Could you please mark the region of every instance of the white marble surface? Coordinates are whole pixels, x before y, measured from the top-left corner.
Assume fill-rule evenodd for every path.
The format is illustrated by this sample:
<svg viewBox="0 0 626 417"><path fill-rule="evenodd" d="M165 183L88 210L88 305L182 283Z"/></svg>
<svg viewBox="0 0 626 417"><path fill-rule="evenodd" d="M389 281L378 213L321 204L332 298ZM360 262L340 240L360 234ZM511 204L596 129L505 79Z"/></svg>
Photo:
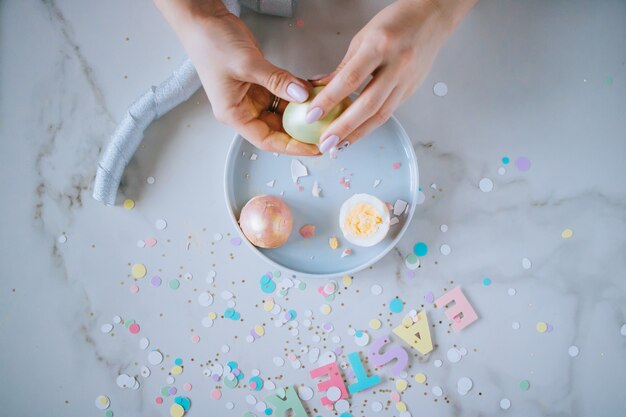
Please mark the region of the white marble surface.
<svg viewBox="0 0 626 417"><path fill-rule="evenodd" d="M317 344L310 338L321 324L332 321L344 353L362 350L347 333L348 325L369 331L368 320L381 314L385 326L398 324L402 315L390 315L384 304L396 295L418 310L428 290L439 296L453 284L462 286L481 318L459 334L448 333L444 314L426 304L437 348L426 358L413 357L403 398L412 415L618 416L626 410L626 337L619 332L626 319L626 167L626 4L622 1L481 1L446 45L421 89L396 113L415 143L426 200L396 252L354 277L352 286L339 292L329 316L320 315L319 282L308 282L305 290L292 289L279 305L298 311L299 337L273 325L273 316L263 311L258 280L268 267L244 246L232 247L226 237L236 231L228 220L222 189L223 160L233 132L215 121L202 92L149 128L144 143L128 170L120 197L137 201L134 210L99 205L89 197L98 155L127 105L150 85L163 79L184 56L181 47L149 1L105 1L4 1L0 6L0 190L3 200L0 221L0 325L0 416L102 416L93 403L98 394L108 395L115 416L169 415L170 395L160 407L155 402L175 357L184 359L185 368L174 384L181 393L184 382L192 383L190 416L240 416L255 409L244 401L249 388L224 389L221 401L209 398L216 383L201 374L205 362L235 360L248 379L253 368L282 385L315 385L307 376L312 366L304 354L301 369L274 366L271 358L305 347L335 348L332 337ZM326 71L339 61L353 33L382 6L378 1L301 0L298 14L306 23L298 28L293 21L251 15L245 16L271 59L304 76ZM350 397L354 416L371 416L373 400L390 407L377 415L399 415L389 397L395 386L386 367L380 373L384 384ZM226 306L219 293L232 290L242 322L218 318L210 329L200 322L210 310L221 316ZM403 260L417 240L427 242L430 249L414 279L407 278ZM138 348L141 336L169 356L145 378L139 375L148 353ZM521 173L510 164L504 176L497 173L502 156L531 158L531 170ZM141 324L138 336L118 325L107 335L99 329L117 315ZM130 264L145 263L149 277L138 281L139 293L131 294ZM151 286L147 279L155 274L167 280L181 276L179 290ZM125 372L141 382L138 390L117 388L116 378ZM448 363L445 352L455 344L470 351L459 363ZM266 335L252 344L243 341L255 324L265 323ZM475 387L465 396L458 395L455 382L462 376L471 377ZM318 395L306 403L311 415L335 415L321 408ZM206 289L215 295L214 305L202 308L195 300ZM431 87L440 80L449 86L448 96L436 98ZM489 176L496 185L489 194L477 189L480 178ZM159 241L154 248L137 248L136 241L152 236ZM534 329L539 320L553 325L553 332L541 334ZM153 223L161 217L169 222L166 230L157 232ZM312 330L305 329L305 309L313 310ZM426 373L429 386L413 382L416 372ZM431 387L442 386L445 398L435 399ZM374 283L384 287L381 297L369 293ZM453 251L444 257L437 249L446 242ZM204 280L211 269L218 273L212 285ZM567 355L570 344L580 348L577 358ZM501 398L511 399L508 412L499 408ZM531 382L528 392L517 387L523 378ZM575 231L571 239L560 238L566 227ZM533 262L529 270L521 268L525 256ZM213 242L214 233L223 233L225 240ZM190 341L193 334L201 335L200 344ZM484 276L493 279L489 287L482 285ZM231 352L220 353L226 343Z"/></svg>

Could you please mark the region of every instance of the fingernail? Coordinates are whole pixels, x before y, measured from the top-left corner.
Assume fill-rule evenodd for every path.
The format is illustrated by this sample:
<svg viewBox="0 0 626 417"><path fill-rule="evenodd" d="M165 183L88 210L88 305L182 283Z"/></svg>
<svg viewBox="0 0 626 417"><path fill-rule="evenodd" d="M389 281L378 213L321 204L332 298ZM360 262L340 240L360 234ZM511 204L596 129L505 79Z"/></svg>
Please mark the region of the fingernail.
<svg viewBox="0 0 626 417"><path fill-rule="evenodd" d="M337 157L337 148L336 146L332 146L334 147L330 148L330 152L328 152L328 154L330 157L330 159L336 159Z"/></svg>
<svg viewBox="0 0 626 417"><path fill-rule="evenodd" d="M310 81L316 81L326 77L329 74L325 73L327 74L321 74L315 75L309 78Z"/></svg>
<svg viewBox="0 0 626 417"><path fill-rule="evenodd" d="M309 124L313 123L319 120L323 113L323 110L319 107L315 107L306 114L305 121L308 125Z"/></svg>
<svg viewBox="0 0 626 417"><path fill-rule="evenodd" d="M336 149L336 146L339 141L339 137L336 135L331 135L319 145L319 148L320 152L325 153L334 148Z"/></svg>
<svg viewBox="0 0 626 417"><path fill-rule="evenodd" d="M298 84L294 83L290 83L287 88L287 93L294 101L299 102L303 102L307 100L309 95L308 91Z"/></svg>

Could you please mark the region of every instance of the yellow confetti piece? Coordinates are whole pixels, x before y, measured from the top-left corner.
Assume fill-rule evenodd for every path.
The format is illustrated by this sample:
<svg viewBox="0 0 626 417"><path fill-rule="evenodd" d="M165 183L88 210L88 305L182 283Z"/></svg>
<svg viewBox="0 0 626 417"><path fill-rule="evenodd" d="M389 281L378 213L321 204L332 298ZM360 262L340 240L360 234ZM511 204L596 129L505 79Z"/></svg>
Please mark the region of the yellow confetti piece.
<svg viewBox="0 0 626 417"><path fill-rule="evenodd" d="M547 323L543 322L539 322L536 324L536 328L537 332L541 333L545 333L547 330Z"/></svg>
<svg viewBox="0 0 626 417"><path fill-rule="evenodd" d="M422 384L426 382L426 378L427 379L425 374L420 372L421 373L416 374L414 379L415 379L416 382Z"/></svg>
<svg viewBox="0 0 626 417"><path fill-rule="evenodd" d="M135 206L135 201L131 199L126 199L123 203L124 208L129 210L134 208Z"/></svg>
<svg viewBox="0 0 626 417"><path fill-rule="evenodd" d="M268 299L264 301L264 303L263 307L264 311L269 312L273 309L275 304L273 298L268 298Z"/></svg>
<svg viewBox="0 0 626 417"><path fill-rule="evenodd" d="M210 312L209 311L208 316L211 320L215 320L217 318L217 314L214 312Z"/></svg>
<svg viewBox="0 0 626 417"><path fill-rule="evenodd" d="M183 370L184 369L180 366L176 365L171 368L170 373L173 375L178 375L182 374Z"/></svg>
<svg viewBox="0 0 626 417"><path fill-rule="evenodd" d="M337 238L333 236L334 237L329 238L329 246L334 250L338 248L339 244L338 240Z"/></svg>
<svg viewBox="0 0 626 417"><path fill-rule="evenodd" d="M138 278L142 278L146 276L147 270L144 264L134 264L131 269L131 270L133 277Z"/></svg>
<svg viewBox="0 0 626 417"><path fill-rule="evenodd" d="M109 401L108 397L104 396L100 396L99 395L98 400L101 405L104 405L108 403Z"/></svg>
<svg viewBox="0 0 626 417"><path fill-rule="evenodd" d="M371 321L370 319L369 325L371 329L376 330L380 328L382 324L379 319L372 319Z"/></svg>
<svg viewBox="0 0 626 417"><path fill-rule="evenodd" d="M561 236L564 239L568 239L572 237L573 235L573 230L568 228L567 228L562 231Z"/></svg>
<svg viewBox="0 0 626 417"><path fill-rule="evenodd" d="M405 403L401 401L400 401L396 403L396 408L399 412L403 412L407 411L407 407Z"/></svg>
<svg viewBox="0 0 626 417"><path fill-rule="evenodd" d="M332 308L327 304L323 304L320 308L321 313L327 315L332 311Z"/></svg>
<svg viewBox="0 0 626 417"><path fill-rule="evenodd" d="M257 335L260 336L264 336L265 332L265 330L263 326L261 325L256 325L254 329Z"/></svg>
<svg viewBox="0 0 626 417"><path fill-rule="evenodd" d="M171 417L181 417L183 416L185 412L184 408L180 405L176 403L170 407L170 413Z"/></svg>
<svg viewBox="0 0 626 417"><path fill-rule="evenodd" d="M348 275L344 275L342 279L343 284L345 287L349 287L352 283L352 277Z"/></svg>
<svg viewBox="0 0 626 417"><path fill-rule="evenodd" d="M402 392L407 389L408 385L408 383L406 380L402 379L398 379L397 381L396 379L396 389L401 392Z"/></svg>
<svg viewBox="0 0 626 417"><path fill-rule="evenodd" d="M405 316L401 322L404 327L409 327L413 325L413 321L411 317L409 316Z"/></svg>

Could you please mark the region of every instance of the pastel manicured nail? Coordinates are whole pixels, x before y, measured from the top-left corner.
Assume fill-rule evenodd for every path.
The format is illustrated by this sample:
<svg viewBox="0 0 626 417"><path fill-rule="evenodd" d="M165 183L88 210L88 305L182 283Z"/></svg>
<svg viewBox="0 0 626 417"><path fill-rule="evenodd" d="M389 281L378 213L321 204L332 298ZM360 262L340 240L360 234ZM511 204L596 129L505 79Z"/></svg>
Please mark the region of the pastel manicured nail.
<svg viewBox="0 0 626 417"><path fill-rule="evenodd" d="M329 74L317 74L319 75L315 75L309 78L309 80L313 81L317 81L326 77Z"/></svg>
<svg viewBox="0 0 626 417"><path fill-rule="evenodd" d="M303 102L307 100L309 95L308 91L301 86L295 83L290 83L287 88L287 93L294 101L299 102Z"/></svg>
<svg viewBox="0 0 626 417"><path fill-rule="evenodd" d="M319 148L320 152L325 153L332 149L332 148L336 148L336 146L339 141L339 137L336 135L331 135L319 145Z"/></svg>
<svg viewBox="0 0 626 417"><path fill-rule="evenodd" d="M315 107L308 112L305 118L305 122L309 124L313 123L319 120L323 113L323 110L319 107Z"/></svg>
<svg viewBox="0 0 626 417"><path fill-rule="evenodd" d="M330 159L336 159L338 151L338 148L335 146L330 149L329 154Z"/></svg>

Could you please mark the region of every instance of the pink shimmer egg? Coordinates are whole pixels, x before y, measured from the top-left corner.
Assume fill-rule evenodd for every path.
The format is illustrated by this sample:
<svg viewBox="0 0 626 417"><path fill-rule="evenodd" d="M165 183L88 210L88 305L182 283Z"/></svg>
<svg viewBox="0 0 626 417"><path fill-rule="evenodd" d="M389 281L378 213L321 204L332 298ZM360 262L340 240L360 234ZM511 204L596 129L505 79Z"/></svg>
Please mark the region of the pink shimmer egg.
<svg viewBox="0 0 626 417"><path fill-rule="evenodd" d="M286 243L291 233L293 226L293 217L290 209L284 201L274 196L265 195L255 197L248 201L241 211L239 222L242 231L246 237L253 245L263 248L276 248Z"/></svg>

